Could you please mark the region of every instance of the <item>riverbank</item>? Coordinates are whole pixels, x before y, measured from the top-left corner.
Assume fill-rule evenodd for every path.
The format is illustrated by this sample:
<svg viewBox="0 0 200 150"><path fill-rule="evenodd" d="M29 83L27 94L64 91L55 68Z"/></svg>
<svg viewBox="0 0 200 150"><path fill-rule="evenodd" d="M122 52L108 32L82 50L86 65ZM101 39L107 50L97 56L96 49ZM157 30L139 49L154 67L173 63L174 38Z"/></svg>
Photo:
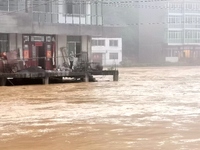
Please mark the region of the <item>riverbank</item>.
<svg viewBox="0 0 200 150"><path fill-rule="evenodd" d="M137 63L126 65L121 65L116 68L122 68L137 67L173 67L174 65L174 67L178 66L176 67L181 66L200 66L200 63L192 63L184 62L170 63L164 62L166 63ZM108 66L107 68L109 68Z"/></svg>

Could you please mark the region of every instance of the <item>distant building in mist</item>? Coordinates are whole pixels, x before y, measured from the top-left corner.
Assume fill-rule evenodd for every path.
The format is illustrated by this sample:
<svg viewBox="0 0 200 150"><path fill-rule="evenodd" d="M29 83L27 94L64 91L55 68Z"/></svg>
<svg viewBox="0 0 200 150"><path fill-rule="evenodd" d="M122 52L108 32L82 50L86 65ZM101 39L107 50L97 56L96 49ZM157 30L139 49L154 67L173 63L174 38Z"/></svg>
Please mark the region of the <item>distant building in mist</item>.
<svg viewBox="0 0 200 150"><path fill-rule="evenodd" d="M145 63L152 63L173 62L198 62L200 58L200 1L196 0L172 0L170 1L144 2L140 2L138 3L140 7L138 10L139 16L138 24L139 26L138 30L139 32L139 61Z"/></svg>
<svg viewBox="0 0 200 150"><path fill-rule="evenodd" d="M104 66L107 66L120 65L120 64L122 60L122 38L92 38L92 57L93 62L98 62Z"/></svg>
<svg viewBox="0 0 200 150"><path fill-rule="evenodd" d="M138 4L138 27L135 28L138 28L138 61L141 63L160 63L164 62L165 57L164 54L163 49L165 42L165 38L164 38L166 30L166 23L167 11L166 7L164 10L164 6L166 5L166 2L156 1L148 1L150 2L139 1Z"/></svg>
<svg viewBox="0 0 200 150"><path fill-rule="evenodd" d="M168 8L168 12L167 17L168 23L166 35L166 39L167 47L165 47L166 61L170 61L172 62L177 61L181 61L185 59L193 61L200 59L200 1L189 0L186 0L182 1L174 1L168 2L167 6Z"/></svg>
<svg viewBox="0 0 200 150"><path fill-rule="evenodd" d="M111 38L118 38L118 37L122 38L123 52L122 50L123 55L123 59L122 57L124 64L128 59L128 63L130 66L133 62L137 62L138 54L138 25L134 25L134 26L131 24L137 24L138 20L138 8L135 7L134 1L116 0L106 0L104 4L103 11L103 20L104 28L107 26L112 28L112 30L106 30L106 31L102 37Z"/></svg>

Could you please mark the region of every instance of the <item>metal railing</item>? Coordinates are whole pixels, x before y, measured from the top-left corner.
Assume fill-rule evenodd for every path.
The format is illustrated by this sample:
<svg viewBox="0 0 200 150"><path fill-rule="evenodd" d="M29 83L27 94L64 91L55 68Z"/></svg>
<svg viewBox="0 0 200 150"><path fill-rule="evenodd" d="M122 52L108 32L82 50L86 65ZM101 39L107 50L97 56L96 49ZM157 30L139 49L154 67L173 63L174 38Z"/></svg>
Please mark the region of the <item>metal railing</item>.
<svg viewBox="0 0 200 150"><path fill-rule="evenodd" d="M64 71L84 72L94 71L99 68L97 67L101 65L97 62L90 62L89 63L88 58L84 57L81 56L81 52L79 56L80 57L74 57L73 62L72 68L70 68L70 61L69 57L67 57L65 58L69 61L65 62L63 59L63 56L47 57L41 57L23 58L12 59L12 61L5 58L0 57L0 68L0 73L2 69L3 70L7 72L5 73L14 73L19 71L24 70L28 68L37 68L45 70ZM47 69L50 67L52 69ZM5 67L3 68L1 68L1 67ZM46 66L49 65L51 66Z"/></svg>
<svg viewBox="0 0 200 150"><path fill-rule="evenodd" d="M65 14L61 13L45 12L33 12L33 20L34 22L45 23L51 23L68 24L85 25L103 25L103 17L99 15L92 15L88 14L82 15L83 14L77 15Z"/></svg>
<svg viewBox="0 0 200 150"><path fill-rule="evenodd" d="M34 22L43 23L54 23L67 24L88 25L103 25L103 21L102 2L100 1L93 2L93 1L89 2L85 1L81 1L78 3L73 3L73 5L79 6L82 2L86 8L88 4L87 8L84 13L81 13L81 9L79 14L72 11L72 13L68 13L64 8L68 1L62 0L58 1L54 1L50 0L49 1L41 0L36 2L35 4L33 0L29 1L23 0L15 0L17 1L9 0L5 0L4 2L0 0L0 11L5 13L8 12L8 14L13 13L32 13L32 19Z"/></svg>

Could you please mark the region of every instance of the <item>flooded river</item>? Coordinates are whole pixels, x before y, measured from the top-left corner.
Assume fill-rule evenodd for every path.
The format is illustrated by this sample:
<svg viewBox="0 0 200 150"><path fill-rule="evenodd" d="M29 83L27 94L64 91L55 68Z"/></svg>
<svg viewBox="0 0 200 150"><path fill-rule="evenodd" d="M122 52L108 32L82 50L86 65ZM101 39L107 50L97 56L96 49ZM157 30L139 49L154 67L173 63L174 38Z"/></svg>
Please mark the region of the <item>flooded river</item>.
<svg viewBox="0 0 200 150"><path fill-rule="evenodd" d="M112 82L112 77L98 77L102 81L95 83L86 83L60 84L45 86L42 85L30 86L0 87L0 150L108 150L198 150L200 146L200 67L168 67L164 68L136 68L120 69L120 82Z"/></svg>

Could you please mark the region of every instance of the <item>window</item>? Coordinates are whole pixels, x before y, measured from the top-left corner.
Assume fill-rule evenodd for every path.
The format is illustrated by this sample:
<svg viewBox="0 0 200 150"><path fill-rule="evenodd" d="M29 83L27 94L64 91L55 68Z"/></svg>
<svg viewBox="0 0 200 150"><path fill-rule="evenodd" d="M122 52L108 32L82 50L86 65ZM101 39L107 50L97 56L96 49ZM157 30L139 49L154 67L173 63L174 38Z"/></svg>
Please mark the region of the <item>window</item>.
<svg viewBox="0 0 200 150"><path fill-rule="evenodd" d="M7 52L8 50L8 42L9 44L8 39L8 34L0 34L0 52Z"/></svg>
<svg viewBox="0 0 200 150"><path fill-rule="evenodd" d="M66 14L72 14L73 12L73 3L71 2L72 3L67 3L66 6Z"/></svg>
<svg viewBox="0 0 200 150"><path fill-rule="evenodd" d="M105 46L105 40L92 40L92 46Z"/></svg>
<svg viewBox="0 0 200 150"><path fill-rule="evenodd" d="M65 7L65 13L68 14L72 14L70 15L74 14L77 15L82 14L86 14L86 4L83 2L74 2L71 0L72 1L67 1Z"/></svg>
<svg viewBox="0 0 200 150"><path fill-rule="evenodd" d="M118 59L118 53L110 53L109 55L109 59Z"/></svg>
<svg viewBox="0 0 200 150"><path fill-rule="evenodd" d="M194 8L193 7L192 3L187 3L186 5L186 9L190 10Z"/></svg>
<svg viewBox="0 0 200 150"><path fill-rule="evenodd" d="M23 11L25 11L25 0L0 0L0 11L15 11L20 10L20 12Z"/></svg>
<svg viewBox="0 0 200 150"><path fill-rule="evenodd" d="M8 1L2 0L0 0L0 10L4 11L8 11Z"/></svg>
<svg viewBox="0 0 200 150"><path fill-rule="evenodd" d="M192 24L193 22L193 16L186 16L185 19L186 19L185 22L187 24Z"/></svg>
<svg viewBox="0 0 200 150"><path fill-rule="evenodd" d="M168 20L168 24L170 28L181 28L182 22L183 17L180 15L174 16L176 15L169 15Z"/></svg>
<svg viewBox="0 0 200 150"><path fill-rule="evenodd" d="M48 0L46 0L45 3L45 12L52 12L52 1Z"/></svg>
<svg viewBox="0 0 200 150"><path fill-rule="evenodd" d="M9 11L14 11L18 10L18 1L16 0L9 0Z"/></svg>
<svg viewBox="0 0 200 150"><path fill-rule="evenodd" d="M180 31L169 31L168 35L169 33L169 39L180 39L182 35L182 32Z"/></svg>
<svg viewBox="0 0 200 150"><path fill-rule="evenodd" d="M185 38L189 39L192 38L192 32L190 31L186 31L185 36Z"/></svg>
<svg viewBox="0 0 200 150"><path fill-rule="evenodd" d="M176 12L181 12L182 8L183 8L183 4L179 2L173 2L168 4L168 8L169 12L173 13Z"/></svg>
<svg viewBox="0 0 200 150"><path fill-rule="evenodd" d="M183 36L182 31L168 31L168 42L171 43L181 43L182 41L182 34Z"/></svg>
<svg viewBox="0 0 200 150"><path fill-rule="evenodd" d="M200 41L200 31L196 30L189 30L185 31L185 42L188 43L199 43Z"/></svg>
<svg viewBox="0 0 200 150"><path fill-rule="evenodd" d="M109 46L112 46L117 47L118 45L118 40L110 40L109 42Z"/></svg>
<svg viewBox="0 0 200 150"><path fill-rule="evenodd" d="M185 5L185 11L188 12L196 12L194 13L199 12L199 3L197 2L187 2Z"/></svg>

